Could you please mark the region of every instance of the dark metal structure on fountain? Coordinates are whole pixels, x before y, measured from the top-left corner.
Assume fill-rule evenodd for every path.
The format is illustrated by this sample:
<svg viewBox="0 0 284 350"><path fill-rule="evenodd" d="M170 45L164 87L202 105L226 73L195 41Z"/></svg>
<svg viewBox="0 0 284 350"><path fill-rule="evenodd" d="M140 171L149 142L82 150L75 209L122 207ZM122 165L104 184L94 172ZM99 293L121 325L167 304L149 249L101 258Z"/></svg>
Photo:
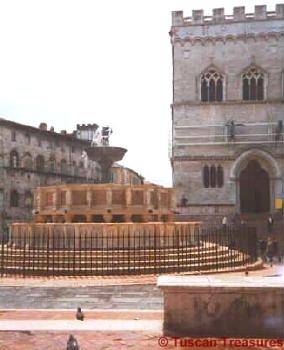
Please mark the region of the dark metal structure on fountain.
<svg viewBox="0 0 284 350"><path fill-rule="evenodd" d="M110 146L109 143L109 138L113 131L110 127L106 126L98 129L94 135L92 141L91 146L85 150L89 159L96 162L100 165L101 169L102 177L101 181L104 183L110 183L110 170L112 165L116 162L122 160L124 156L127 151L125 148Z"/></svg>

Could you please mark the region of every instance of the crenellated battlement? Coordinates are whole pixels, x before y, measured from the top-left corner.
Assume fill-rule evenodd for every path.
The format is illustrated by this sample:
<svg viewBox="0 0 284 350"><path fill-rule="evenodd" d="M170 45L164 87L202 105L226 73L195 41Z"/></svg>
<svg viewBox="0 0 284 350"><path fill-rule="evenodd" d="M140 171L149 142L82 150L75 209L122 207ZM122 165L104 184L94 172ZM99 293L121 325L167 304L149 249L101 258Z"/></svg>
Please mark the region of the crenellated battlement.
<svg viewBox="0 0 284 350"><path fill-rule="evenodd" d="M229 23L238 22L266 20L277 19L284 19L284 4L276 4L275 11L267 11L266 5L256 5L254 13L245 13L245 7L243 6L234 7L232 15L225 15L224 8L213 8L211 16L205 16L203 10L193 10L191 17L183 17L183 11L172 11L172 26L181 26L202 25L206 25L224 23Z"/></svg>
<svg viewBox="0 0 284 350"><path fill-rule="evenodd" d="M98 125L94 123L95 124L90 124L90 123L88 124L77 124L77 130L96 130L98 127Z"/></svg>

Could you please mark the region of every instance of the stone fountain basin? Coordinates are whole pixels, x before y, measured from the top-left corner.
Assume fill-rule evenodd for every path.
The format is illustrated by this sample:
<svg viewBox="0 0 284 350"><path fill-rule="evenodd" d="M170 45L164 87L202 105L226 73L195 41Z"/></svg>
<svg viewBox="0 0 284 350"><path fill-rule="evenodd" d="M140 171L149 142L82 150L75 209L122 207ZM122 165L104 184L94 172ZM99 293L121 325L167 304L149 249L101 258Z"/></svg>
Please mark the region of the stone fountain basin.
<svg viewBox="0 0 284 350"><path fill-rule="evenodd" d="M107 160L111 160L112 162L116 162L121 160L124 156L127 151L126 149L120 147L104 146L99 146L95 147L90 147L86 149L87 154L89 159L90 159L99 163L104 161Z"/></svg>

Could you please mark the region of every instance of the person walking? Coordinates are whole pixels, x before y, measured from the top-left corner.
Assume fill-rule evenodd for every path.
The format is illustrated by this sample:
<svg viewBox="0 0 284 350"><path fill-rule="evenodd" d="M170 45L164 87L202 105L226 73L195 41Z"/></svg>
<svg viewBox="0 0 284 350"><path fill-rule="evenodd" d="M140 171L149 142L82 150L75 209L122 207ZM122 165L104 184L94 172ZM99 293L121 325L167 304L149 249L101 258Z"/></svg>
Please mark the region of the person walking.
<svg viewBox="0 0 284 350"><path fill-rule="evenodd" d="M273 260L274 252L273 240L271 236L269 236L267 242L266 254L269 262L272 264Z"/></svg>
<svg viewBox="0 0 284 350"><path fill-rule="evenodd" d="M270 217L272 216L268 217L267 222L267 230L269 235L272 235L273 231L273 229L274 221L272 217Z"/></svg>
<svg viewBox="0 0 284 350"><path fill-rule="evenodd" d="M263 262L266 262L266 256L267 242L263 239L259 241L260 256Z"/></svg>
<svg viewBox="0 0 284 350"><path fill-rule="evenodd" d="M226 216L224 216L222 220L222 224L223 232L226 232L228 223L228 220Z"/></svg>
<svg viewBox="0 0 284 350"><path fill-rule="evenodd" d="M281 258L279 253L279 249L278 242L276 238L277 237L274 237L272 245L273 245L273 256L277 258L278 258L278 262L281 262Z"/></svg>

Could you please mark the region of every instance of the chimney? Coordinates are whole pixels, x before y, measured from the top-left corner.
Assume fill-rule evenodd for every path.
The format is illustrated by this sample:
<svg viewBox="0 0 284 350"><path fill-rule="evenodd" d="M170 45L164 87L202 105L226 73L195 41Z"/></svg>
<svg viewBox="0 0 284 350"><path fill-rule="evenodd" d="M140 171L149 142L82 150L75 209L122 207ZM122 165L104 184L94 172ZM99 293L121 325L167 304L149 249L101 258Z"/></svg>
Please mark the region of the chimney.
<svg viewBox="0 0 284 350"><path fill-rule="evenodd" d="M54 127L52 125L50 128L51 133L52 132L54 132Z"/></svg>
<svg viewBox="0 0 284 350"><path fill-rule="evenodd" d="M59 132L63 135L66 135L67 133L67 131L65 130L61 130L61 132Z"/></svg>
<svg viewBox="0 0 284 350"><path fill-rule="evenodd" d="M43 122L41 124L40 122L39 128L40 130L47 131L47 124Z"/></svg>

